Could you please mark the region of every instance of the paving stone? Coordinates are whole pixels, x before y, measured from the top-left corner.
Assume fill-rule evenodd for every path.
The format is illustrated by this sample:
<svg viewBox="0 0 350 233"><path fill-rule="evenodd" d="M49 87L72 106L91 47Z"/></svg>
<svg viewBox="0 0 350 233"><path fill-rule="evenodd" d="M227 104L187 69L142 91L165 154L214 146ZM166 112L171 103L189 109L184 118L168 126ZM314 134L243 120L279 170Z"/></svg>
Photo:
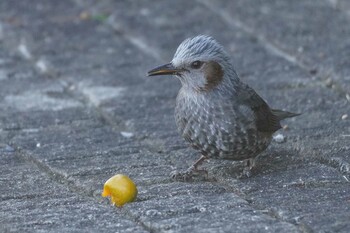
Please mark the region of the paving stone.
<svg viewBox="0 0 350 233"><path fill-rule="evenodd" d="M294 232L298 230L293 224L279 222L275 219L267 215L263 215L257 210L251 209L247 202L234 194L227 191L221 187L196 184L190 186L180 183L176 184L166 185L165 187L159 186L150 189L151 191L156 190L157 194L154 199L147 200L139 203L135 203L129 206L129 211L148 226L161 231L175 231L182 232L195 231L199 232L230 231L234 229L244 232L277 232L283 229L285 232ZM212 219L221 219L219 223Z"/></svg>
<svg viewBox="0 0 350 233"><path fill-rule="evenodd" d="M69 0L60 2L36 0L29 4L25 2L0 1L0 108L0 162L3 185L0 200L4 215L0 219L3 231L72 232L80 231L153 232L314 232L345 232L349 230L348 186L350 170L348 138L350 127L347 119L342 119L350 110L345 94L348 83L347 49L346 26L349 20L347 1L293 2L261 1L236 1L232 2L186 1L169 2L157 1L130 2ZM198 34L211 34L227 48L242 79L251 85L274 107L304 113L300 117L284 121L289 129L279 131L287 140L282 144L273 143L260 157L252 177L248 179L238 179L244 163L212 160L203 166L209 171L209 182L198 181L186 183L173 182L168 174L175 169L185 169L198 157L198 153L189 148L177 134L173 114L175 99L180 83L174 78L161 77L147 78L145 73L153 67L170 61L178 44L185 38ZM136 201L117 210L100 197L103 182L115 173L129 174L138 185L139 195Z"/></svg>
<svg viewBox="0 0 350 233"><path fill-rule="evenodd" d="M94 232L98 231L107 232L113 231L134 232L145 232L145 230L138 224L124 217L109 206L98 202L89 196L81 195L61 185L55 180L47 176L47 174L41 171L34 165L23 160L20 156L13 153L1 153L1 170L2 172L1 183L7 185L1 185L0 208L0 230L3 232L58 232L62 231L69 232L76 232L80 231L89 232Z"/></svg>
<svg viewBox="0 0 350 233"><path fill-rule="evenodd" d="M210 7L228 16L230 21L236 21L247 31L254 31L268 42L285 51L298 59L309 68L311 73L315 73L320 72L323 79L329 78L334 79L343 87L346 93L349 88L349 66L348 61L350 41L347 39L350 32L349 28L344 26L349 22L348 15L343 13L337 9L331 7L330 1L320 1L316 3L313 1L303 1L303 3L294 3L275 1L237 1L229 3L222 1L208 4L210 1L205 1ZM312 15L312 17L305 17L305 15ZM341 6L342 1L338 1Z"/></svg>

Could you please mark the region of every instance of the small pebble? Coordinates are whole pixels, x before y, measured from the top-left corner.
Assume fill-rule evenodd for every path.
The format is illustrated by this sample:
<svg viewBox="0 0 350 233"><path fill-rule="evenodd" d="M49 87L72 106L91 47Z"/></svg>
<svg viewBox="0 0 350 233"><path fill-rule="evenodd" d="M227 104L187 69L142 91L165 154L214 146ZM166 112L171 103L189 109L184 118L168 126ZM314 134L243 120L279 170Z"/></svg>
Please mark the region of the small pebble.
<svg viewBox="0 0 350 233"><path fill-rule="evenodd" d="M123 137L130 138L134 136L134 134L130 132L127 132L124 131L120 132Z"/></svg>
<svg viewBox="0 0 350 233"><path fill-rule="evenodd" d="M345 115L342 115L341 119L344 120L346 120L348 118L348 114L343 114Z"/></svg>
<svg viewBox="0 0 350 233"><path fill-rule="evenodd" d="M82 20L86 20L90 18L90 14L88 12L84 11L80 13L79 18Z"/></svg>
<svg viewBox="0 0 350 233"><path fill-rule="evenodd" d="M70 85L69 88L70 91L72 91L76 89L76 86L74 85Z"/></svg>
<svg viewBox="0 0 350 233"><path fill-rule="evenodd" d="M346 98L349 102L350 100L350 94L346 94Z"/></svg>
<svg viewBox="0 0 350 233"><path fill-rule="evenodd" d="M0 152L13 152L16 150L14 148L6 144L1 144L0 142Z"/></svg>
<svg viewBox="0 0 350 233"><path fill-rule="evenodd" d="M327 78L329 79L325 80L325 83L326 87L332 87L333 83L333 80L331 78Z"/></svg>
<svg viewBox="0 0 350 233"><path fill-rule="evenodd" d="M280 134L276 134L278 135L273 136L273 140L278 143L282 143L285 142L285 138L284 135Z"/></svg>
<svg viewBox="0 0 350 233"><path fill-rule="evenodd" d="M41 73L45 73L48 72L48 68L47 63L43 60L41 59L37 61L35 65L37 68Z"/></svg>
<svg viewBox="0 0 350 233"><path fill-rule="evenodd" d="M21 56L28 60L32 58L32 55L28 49L27 45L23 43L21 43L20 45L19 43L18 50Z"/></svg>
<svg viewBox="0 0 350 233"><path fill-rule="evenodd" d="M8 145L6 145L5 150L5 152L13 152L16 150L14 148Z"/></svg>
<svg viewBox="0 0 350 233"><path fill-rule="evenodd" d="M324 58L325 56L325 54L321 52L318 54L320 58Z"/></svg>
<svg viewBox="0 0 350 233"><path fill-rule="evenodd" d="M311 75L315 75L319 72L318 71L315 67L314 69L310 69L309 72Z"/></svg>

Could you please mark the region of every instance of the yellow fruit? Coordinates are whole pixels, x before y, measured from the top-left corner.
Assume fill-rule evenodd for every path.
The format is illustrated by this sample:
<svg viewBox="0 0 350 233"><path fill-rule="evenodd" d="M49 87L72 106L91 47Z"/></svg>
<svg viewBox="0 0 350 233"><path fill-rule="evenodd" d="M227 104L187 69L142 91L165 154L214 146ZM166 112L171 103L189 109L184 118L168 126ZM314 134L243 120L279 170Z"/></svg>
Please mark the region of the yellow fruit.
<svg viewBox="0 0 350 233"><path fill-rule="evenodd" d="M120 174L117 174L109 179L105 182L103 191L102 193L102 197L112 196L111 197L111 202L119 207L124 205L126 203L131 202L135 200L138 192L135 184L134 183L128 176Z"/></svg>

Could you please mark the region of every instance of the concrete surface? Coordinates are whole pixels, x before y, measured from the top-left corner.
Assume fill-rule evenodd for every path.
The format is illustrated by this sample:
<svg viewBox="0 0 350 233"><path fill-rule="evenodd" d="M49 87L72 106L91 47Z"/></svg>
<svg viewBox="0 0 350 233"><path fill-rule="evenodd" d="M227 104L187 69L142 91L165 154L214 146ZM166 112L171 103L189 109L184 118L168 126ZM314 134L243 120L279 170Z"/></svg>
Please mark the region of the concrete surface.
<svg viewBox="0 0 350 233"><path fill-rule="evenodd" d="M208 1L181 1L43 0L24 1L1 0L0 8L0 232L350 232L350 5L347 0L293 1L263 0ZM253 178L237 179L244 164L224 161L209 161L205 166L209 173L210 180L185 183L172 181L168 175L173 170L187 168L199 155L188 148L176 132L173 114L175 98L180 84L175 78L165 77L146 78L146 71L170 60L177 46L185 37L208 33L221 42L231 54L240 77L252 86L274 107L304 113L299 117L283 122L289 128L279 131L288 139L283 143L274 143L260 156ZM104 181L116 173L125 173L135 180L139 190L138 201L117 209L100 196Z"/></svg>

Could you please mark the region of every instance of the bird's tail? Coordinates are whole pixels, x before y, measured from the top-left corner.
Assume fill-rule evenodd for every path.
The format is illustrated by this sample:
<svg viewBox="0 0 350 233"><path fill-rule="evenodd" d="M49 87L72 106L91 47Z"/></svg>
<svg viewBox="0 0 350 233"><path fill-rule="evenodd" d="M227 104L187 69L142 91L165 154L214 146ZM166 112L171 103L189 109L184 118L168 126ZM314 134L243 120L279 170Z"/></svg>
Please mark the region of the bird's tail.
<svg viewBox="0 0 350 233"><path fill-rule="evenodd" d="M275 109L271 109L272 112L279 120L280 121L284 119L293 117L301 115L301 113L293 113L286 111L279 110Z"/></svg>

